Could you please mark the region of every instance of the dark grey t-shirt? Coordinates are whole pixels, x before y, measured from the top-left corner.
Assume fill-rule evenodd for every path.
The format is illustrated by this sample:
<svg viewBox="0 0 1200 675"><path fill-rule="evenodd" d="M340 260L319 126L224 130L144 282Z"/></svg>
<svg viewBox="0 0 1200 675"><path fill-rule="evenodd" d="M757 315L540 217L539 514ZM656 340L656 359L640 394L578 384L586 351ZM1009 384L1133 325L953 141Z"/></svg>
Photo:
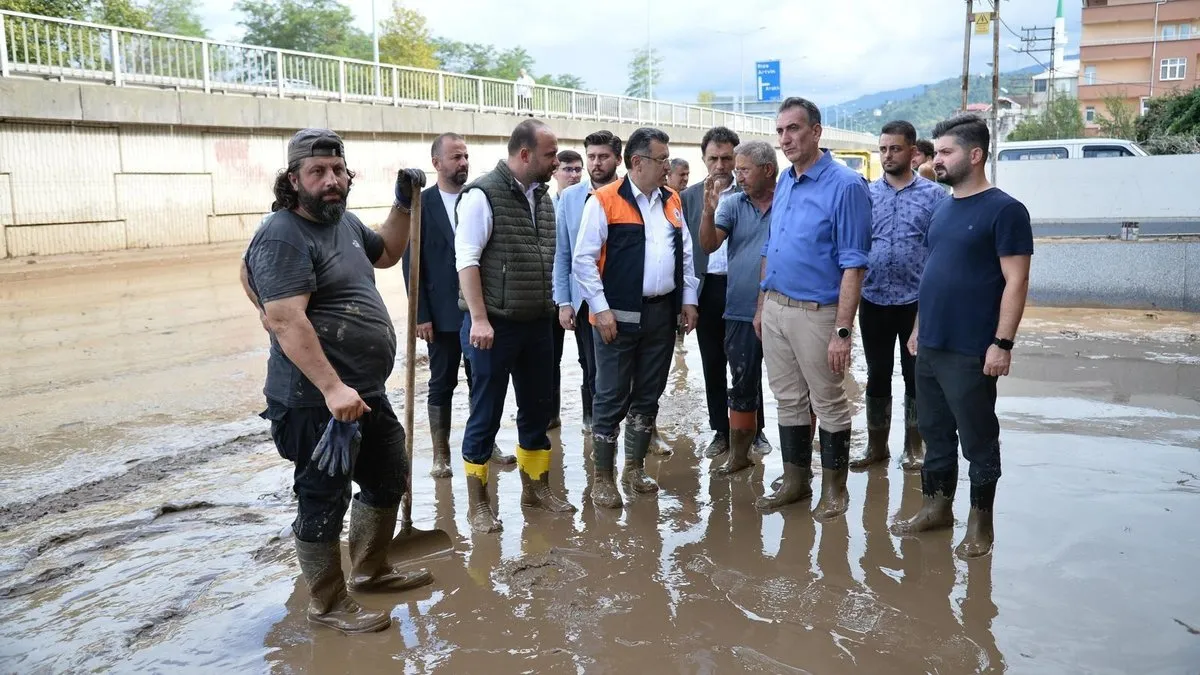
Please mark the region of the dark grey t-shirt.
<svg viewBox="0 0 1200 675"><path fill-rule="evenodd" d="M397 344L394 328L376 284L373 264L383 253L383 239L348 211L337 225L315 223L286 210L267 216L250 243L245 256L251 288L263 303L311 293L306 312L328 360L344 383L365 397L384 394L386 379L393 371ZM265 391L266 398L294 407L324 405L324 396L287 357L272 334Z"/></svg>

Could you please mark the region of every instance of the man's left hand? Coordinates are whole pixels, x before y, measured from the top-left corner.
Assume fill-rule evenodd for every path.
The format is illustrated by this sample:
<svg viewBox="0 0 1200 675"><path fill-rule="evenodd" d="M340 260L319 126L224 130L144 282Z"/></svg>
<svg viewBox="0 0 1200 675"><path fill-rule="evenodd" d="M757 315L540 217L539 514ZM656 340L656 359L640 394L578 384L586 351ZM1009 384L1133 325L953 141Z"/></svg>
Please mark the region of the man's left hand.
<svg viewBox="0 0 1200 675"><path fill-rule="evenodd" d="M841 376L846 372L849 366L851 358L851 338L840 338L835 333L830 340L828 348L828 362L833 374Z"/></svg>
<svg viewBox="0 0 1200 675"><path fill-rule="evenodd" d="M987 349L983 371L985 375L993 377L1005 376L1009 375L1011 362L1011 352L1003 349L993 344Z"/></svg>
<svg viewBox="0 0 1200 675"><path fill-rule="evenodd" d="M395 197L396 201L406 208L411 207L412 201L412 195L417 191L423 189L426 183L426 176L423 170L415 168L403 169L398 171L395 186Z"/></svg>
<svg viewBox="0 0 1200 675"><path fill-rule="evenodd" d="M681 312L681 316L680 320L686 334L690 334L696 327L698 320L698 311L696 305L683 305Z"/></svg>

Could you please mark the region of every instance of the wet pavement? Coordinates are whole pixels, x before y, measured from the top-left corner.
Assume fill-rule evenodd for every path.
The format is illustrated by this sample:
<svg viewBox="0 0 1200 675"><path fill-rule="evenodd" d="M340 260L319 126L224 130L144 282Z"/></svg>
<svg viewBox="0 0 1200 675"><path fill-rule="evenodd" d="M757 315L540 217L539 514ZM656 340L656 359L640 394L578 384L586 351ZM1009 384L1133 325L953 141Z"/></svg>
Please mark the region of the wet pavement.
<svg viewBox="0 0 1200 675"><path fill-rule="evenodd" d="M564 427L555 433L554 480L581 511L569 517L521 511L516 471L500 472L494 481L504 532L472 538L465 517L465 482L459 462L450 482L429 479L430 449L424 418L424 363L419 361L414 515L418 526L446 528L457 544L454 556L429 563L436 583L408 594L358 597L366 606L391 609L394 625L382 634L349 637L308 624L287 530L294 513L288 464L277 456L258 417L267 340L236 282L238 247L197 248L0 264L1 365L0 370L0 671L6 672L653 673L1196 673L1200 671L1200 325L1197 315L1034 308L1023 325L1012 376L1001 381L1004 473L996 503L996 547L993 555L967 563L952 555L968 512L964 466L954 529L910 540L891 537L886 524L920 505L919 478L892 465L850 475L851 512L829 524L814 523L808 502L763 515L752 504L781 470L778 450L750 471L725 479L712 478L700 454L708 437L698 354L693 337L677 355L659 424L675 455L647 464L662 489L657 498L627 495L624 511L597 510L590 504L586 439L579 426L578 373L569 336L564 367ZM378 276L393 315L403 325L403 283L398 269ZM856 351L851 389L860 403L866 365ZM866 443L861 402L856 409L853 453ZM894 406L893 455L902 442L902 406ZM455 401L456 446L465 414L465 389ZM517 438L509 417L497 441L510 451ZM397 409L402 401L400 363L390 383ZM767 434L775 442L774 407L769 405Z"/></svg>

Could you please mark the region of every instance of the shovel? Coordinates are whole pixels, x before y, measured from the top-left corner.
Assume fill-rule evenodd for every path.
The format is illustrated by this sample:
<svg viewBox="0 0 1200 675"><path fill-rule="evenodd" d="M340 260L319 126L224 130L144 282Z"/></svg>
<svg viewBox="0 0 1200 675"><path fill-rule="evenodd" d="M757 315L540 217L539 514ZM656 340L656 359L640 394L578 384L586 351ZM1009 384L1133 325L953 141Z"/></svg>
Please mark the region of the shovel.
<svg viewBox="0 0 1200 675"><path fill-rule="evenodd" d="M421 190L414 189L411 206L409 259L410 263L408 289L405 374L404 426L407 433L406 446L408 463L407 486L402 502L402 515L399 532L392 541L389 548L391 562L403 565L451 553L454 547L450 537L444 530L436 529L427 531L414 528L412 522L412 496L414 416L417 307L417 302L420 279L421 223Z"/></svg>

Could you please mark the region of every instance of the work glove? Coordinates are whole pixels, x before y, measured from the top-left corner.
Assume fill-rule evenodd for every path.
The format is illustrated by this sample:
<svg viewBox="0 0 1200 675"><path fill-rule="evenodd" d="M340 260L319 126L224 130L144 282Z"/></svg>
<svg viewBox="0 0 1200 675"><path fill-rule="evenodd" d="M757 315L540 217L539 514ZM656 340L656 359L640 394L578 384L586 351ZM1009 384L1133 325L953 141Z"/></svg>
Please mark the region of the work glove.
<svg viewBox="0 0 1200 675"><path fill-rule="evenodd" d="M414 168L398 170L395 186L395 202L406 209L411 207L413 194L426 186L426 176L423 170Z"/></svg>
<svg viewBox="0 0 1200 675"><path fill-rule="evenodd" d="M320 472L326 473L330 477L349 475L361 441L361 435L358 422L342 422L331 418L313 453L311 460Z"/></svg>

